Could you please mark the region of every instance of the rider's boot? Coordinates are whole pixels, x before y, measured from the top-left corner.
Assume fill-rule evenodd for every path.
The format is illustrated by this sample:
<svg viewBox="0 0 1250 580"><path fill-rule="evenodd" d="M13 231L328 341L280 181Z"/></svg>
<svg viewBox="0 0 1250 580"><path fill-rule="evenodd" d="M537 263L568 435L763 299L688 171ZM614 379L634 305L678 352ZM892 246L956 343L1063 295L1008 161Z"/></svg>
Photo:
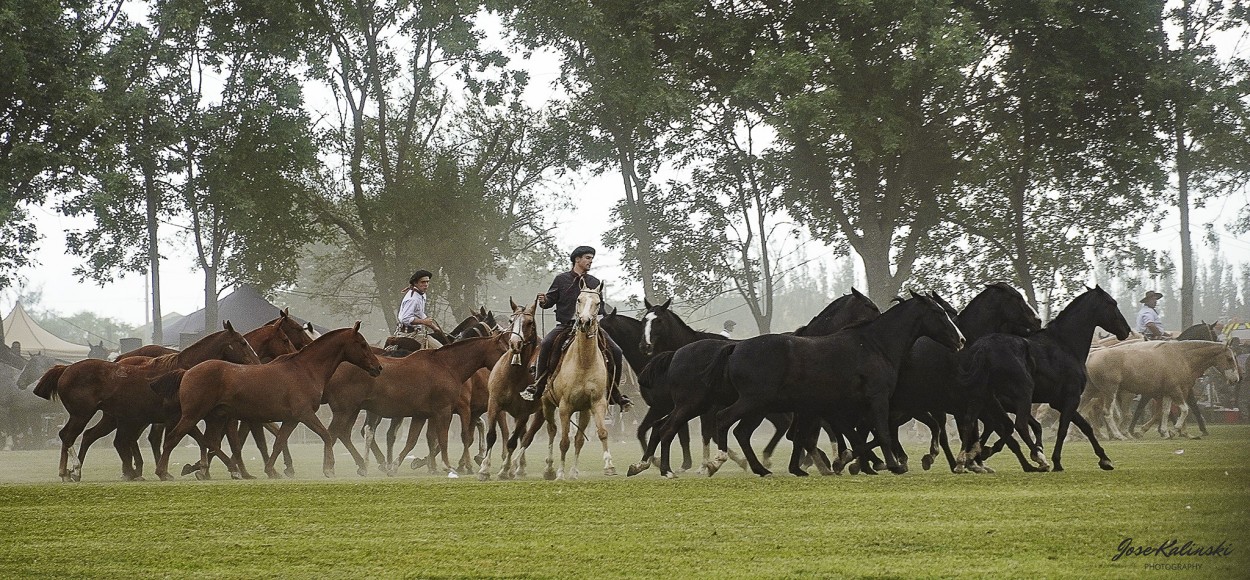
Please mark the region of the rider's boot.
<svg viewBox="0 0 1250 580"><path fill-rule="evenodd" d="M535 400L542 395L548 375L544 374L539 376L534 383L529 385L523 390L519 394L522 399L529 401Z"/></svg>
<svg viewBox="0 0 1250 580"><path fill-rule="evenodd" d="M626 412L632 409L633 404L631 400L614 385L610 393L609 400L611 404L615 404L621 407L622 412Z"/></svg>

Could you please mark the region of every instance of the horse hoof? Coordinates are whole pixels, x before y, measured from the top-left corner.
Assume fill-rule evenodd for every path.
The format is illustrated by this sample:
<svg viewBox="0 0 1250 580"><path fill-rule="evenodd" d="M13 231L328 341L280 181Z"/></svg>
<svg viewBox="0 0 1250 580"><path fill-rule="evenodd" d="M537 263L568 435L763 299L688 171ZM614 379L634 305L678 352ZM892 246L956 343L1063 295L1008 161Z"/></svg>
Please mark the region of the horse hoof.
<svg viewBox="0 0 1250 580"><path fill-rule="evenodd" d="M196 470L194 473L196 480L211 480L211 475L204 471Z"/></svg>
<svg viewBox="0 0 1250 580"><path fill-rule="evenodd" d="M448 475L447 473L447 478L451 479L455 479L459 478L459 476L456 470L449 470Z"/></svg>
<svg viewBox="0 0 1250 580"><path fill-rule="evenodd" d="M292 467L287 467L284 471L285 476L289 478L291 478L295 477L295 469Z"/></svg>
<svg viewBox="0 0 1250 580"><path fill-rule="evenodd" d="M184 464L181 471L181 476L185 476L199 470L200 466L197 464Z"/></svg>
<svg viewBox="0 0 1250 580"><path fill-rule="evenodd" d="M897 475L901 475L907 473L909 469L906 464L899 464L894 467L889 469L890 472Z"/></svg>
<svg viewBox="0 0 1250 580"><path fill-rule="evenodd" d="M789 470L791 471L789 472L798 477L808 477L809 475L808 473L800 469L795 469L797 470Z"/></svg>
<svg viewBox="0 0 1250 580"><path fill-rule="evenodd" d="M922 457L922 469L926 471L930 470L932 466L934 459L932 455L926 455Z"/></svg>
<svg viewBox="0 0 1250 580"><path fill-rule="evenodd" d="M549 470L544 472L544 479L549 481L556 480L557 476L556 472L553 470Z"/></svg>
<svg viewBox="0 0 1250 580"><path fill-rule="evenodd" d="M714 462L709 462L704 465L706 471L706 475L711 478L719 469L720 466Z"/></svg>
<svg viewBox="0 0 1250 580"><path fill-rule="evenodd" d="M489 473L478 473L477 475L477 479L484 482L489 481L491 477Z"/></svg>
<svg viewBox="0 0 1250 580"><path fill-rule="evenodd" d="M617 475L617 471L615 467L609 467L604 469L604 475L607 476L615 476Z"/></svg>
<svg viewBox="0 0 1250 580"><path fill-rule="evenodd" d="M993 474L997 472L992 468L988 466L984 466L983 469L983 473L989 474Z"/></svg>
<svg viewBox="0 0 1250 580"><path fill-rule="evenodd" d="M332 478L335 477L335 473L334 469L324 469L323 472L324 477L328 478Z"/></svg>
<svg viewBox="0 0 1250 580"><path fill-rule="evenodd" d="M134 481L146 481L144 477L142 476L136 476L131 480Z"/></svg>
<svg viewBox="0 0 1250 580"><path fill-rule="evenodd" d="M691 469L693 465L693 460L687 460L682 462L681 471L683 472L687 471Z"/></svg>
<svg viewBox="0 0 1250 580"><path fill-rule="evenodd" d="M1059 472L1063 472L1064 470L1060 465L1056 464L1053 468L1052 471L1057 473Z"/></svg>
<svg viewBox="0 0 1250 580"><path fill-rule="evenodd" d="M761 477L766 477L772 475L772 472L766 469L761 469L760 471L754 472L757 475Z"/></svg>
<svg viewBox="0 0 1250 580"><path fill-rule="evenodd" d="M964 465L957 465L952 469L952 473L958 474L962 474L967 472L967 471Z"/></svg>
<svg viewBox="0 0 1250 580"><path fill-rule="evenodd" d="M239 480L246 479L245 475L239 472L235 471L231 471L230 474L232 480Z"/></svg>
<svg viewBox="0 0 1250 580"><path fill-rule="evenodd" d="M358 475L364 477L365 475L366 477L368 472L367 467L363 466L359 467L358 467L357 471Z"/></svg>
<svg viewBox="0 0 1250 580"><path fill-rule="evenodd" d="M249 473L244 473L242 474L241 475L242 479L248 480L252 480L257 479L256 476L252 475Z"/></svg>
<svg viewBox="0 0 1250 580"><path fill-rule="evenodd" d="M415 470L427 464L427 458L414 458L411 463L411 468Z"/></svg>
<svg viewBox="0 0 1250 580"><path fill-rule="evenodd" d="M851 463L847 468L847 469L851 475L856 475L860 473L861 469L860 465L857 463Z"/></svg>
<svg viewBox="0 0 1250 580"><path fill-rule="evenodd" d="M1205 429L1201 429L1199 433L1203 436L1208 436L1211 434Z"/></svg>
<svg viewBox="0 0 1250 580"><path fill-rule="evenodd" d="M477 455L472 458L475 463L479 466L480 466L485 459L485 456L481 454Z"/></svg>
<svg viewBox="0 0 1250 580"><path fill-rule="evenodd" d="M677 474L671 471L663 475L664 478L669 479L677 479Z"/></svg>
<svg viewBox="0 0 1250 580"><path fill-rule="evenodd" d="M640 463L632 464L628 467L627 472L627 477L631 477L636 475L649 468L650 464L646 462L642 462Z"/></svg>
<svg viewBox="0 0 1250 580"><path fill-rule="evenodd" d="M1109 459L1099 460L1099 467L1103 470L1110 471L1114 469L1114 465L1112 463Z"/></svg>

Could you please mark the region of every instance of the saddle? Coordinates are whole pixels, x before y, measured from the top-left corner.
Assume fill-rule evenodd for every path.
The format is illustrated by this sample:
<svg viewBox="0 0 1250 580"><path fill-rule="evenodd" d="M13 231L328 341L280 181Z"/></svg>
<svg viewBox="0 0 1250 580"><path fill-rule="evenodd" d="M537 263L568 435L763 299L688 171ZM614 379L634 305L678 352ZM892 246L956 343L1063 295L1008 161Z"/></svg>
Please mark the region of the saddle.
<svg viewBox="0 0 1250 580"><path fill-rule="evenodd" d="M556 336L552 344L555 348L543 355L547 357L545 367L548 371L548 380L556 376L563 362L563 355L572 343L572 334L575 328L570 326L563 329ZM618 384L620 376L620 370L614 363L610 348L607 342L606 334L601 329L596 338L600 354L608 371L608 388L609 392Z"/></svg>

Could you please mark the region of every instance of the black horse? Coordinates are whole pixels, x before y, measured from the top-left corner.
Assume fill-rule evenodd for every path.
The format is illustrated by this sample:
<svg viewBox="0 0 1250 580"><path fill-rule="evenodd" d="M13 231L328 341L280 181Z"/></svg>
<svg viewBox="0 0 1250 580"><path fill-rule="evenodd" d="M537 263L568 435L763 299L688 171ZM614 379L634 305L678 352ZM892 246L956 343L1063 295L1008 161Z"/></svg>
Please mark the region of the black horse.
<svg viewBox="0 0 1250 580"><path fill-rule="evenodd" d="M962 450L956 460L958 471L969 459L978 455L978 439L969 427L979 416L987 419L987 429L992 428L1011 446L1011 421L1005 412L1017 413L1017 431L1037 456L1042 447L1027 430L1027 420L1020 421L1021 414L1030 418L1031 403L1048 403L1060 413L1059 427L1052 456L1053 470L1062 472L1061 455L1069 424L1074 422L1090 441L1102 469L1111 470L1114 466L1098 442L1090 423L1076 411L1086 383L1086 364L1095 327L1103 327L1123 341L1131 332L1113 297L1097 286L1079 295L1043 329L1026 337L999 333L987 335L975 343L961 362L961 375L969 396L968 405L964 412L965 425L961 427Z"/></svg>
<svg viewBox="0 0 1250 580"><path fill-rule="evenodd" d="M955 469L955 461L945 429L947 413L954 414L961 425L964 417L961 411L967 408L967 395L959 380L959 361L969 350L954 353L926 337L921 337L913 346L900 371L895 393L891 400L891 422L896 429L907 421L914 418L927 426L931 432L930 449L922 459L922 468L929 469L937 453L937 445L941 445L951 469ZM1002 282L987 285L953 318L970 345L988 334L1003 333L1025 336L1042 328L1040 318L1018 291ZM900 445L896 450L901 462L906 464L906 456ZM945 307L950 305L933 293L933 298Z"/></svg>
<svg viewBox="0 0 1250 580"><path fill-rule="evenodd" d="M738 394L723 381L723 366L724 362L739 342L720 339L698 340L671 353L662 353L656 356L639 377L639 383L655 389L668 389L673 399L673 409L648 444L643 459L629 468L629 474L633 475L647 468L655 455L657 447L663 445L660 456L661 475L673 477L669 456L670 443L679 429L695 417L702 416L705 429L710 431L714 428L716 411L733 403ZM861 293L853 289L851 293L835 300L805 327L810 328L819 323L824 330L834 330L876 318L880 313L878 307ZM720 465L710 462L706 466L712 471Z"/></svg>
<svg viewBox="0 0 1250 580"><path fill-rule="evenodd" d="M750 442L751 434L766 412L786 411L796 413L795 424L808 427L798 435L790 466L791 474L807 475L799 468L801 441L810 442L817 419L825 420L850 438L864 473L876 473L866 459L868 452L862 426L871 432L880 443L887 469L897 474L907 471L895 458L893 434L889 427L889 404L902 362L918 336L927 336L954 351L963 347L965 339L942 306L930 298L913 292L911 297L870 321L821 337L766 335L741 342L725 363L725 379L738 394L737 400L716 415L719 466L727 456L727 433L735 422L734 433L753 472L764 477L770 473L756 458Z"/></svg>

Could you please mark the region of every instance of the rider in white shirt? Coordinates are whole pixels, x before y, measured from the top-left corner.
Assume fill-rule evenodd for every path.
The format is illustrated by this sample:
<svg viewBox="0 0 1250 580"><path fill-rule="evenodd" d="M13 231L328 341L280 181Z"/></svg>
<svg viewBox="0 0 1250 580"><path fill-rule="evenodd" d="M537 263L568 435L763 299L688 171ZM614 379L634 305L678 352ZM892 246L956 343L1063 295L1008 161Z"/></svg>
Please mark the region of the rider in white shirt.
<svg viewBox="0 0 1250 580"><path fill-rule="evenodd" d="M1158 300L1164 295L1153 290L1147 292L1145 297L1141 300L1142 306L1137 315L1136 322L1136 330L1147 340L1158 340L1170 338L1170 334L1163 331L1162 321L1157 309Z"/></svg>

